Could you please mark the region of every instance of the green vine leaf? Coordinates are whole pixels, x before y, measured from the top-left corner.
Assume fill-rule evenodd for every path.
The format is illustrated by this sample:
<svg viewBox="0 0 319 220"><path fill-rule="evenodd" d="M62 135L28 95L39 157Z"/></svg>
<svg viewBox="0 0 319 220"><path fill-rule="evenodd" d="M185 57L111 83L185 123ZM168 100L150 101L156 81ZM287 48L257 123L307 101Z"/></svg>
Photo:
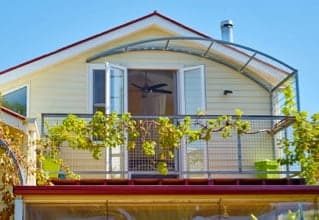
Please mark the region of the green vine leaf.
<svg viewBox="0 0 319 220"><path fill-rule="evenodd" d="M283 138L278 142L282 148L286 158L282 158L278 161L283 165L288 165L299 164L301 171L299 174L302 178L303 176L309 184L314 184L318 183L319 179L319 112L309 117L307 112L298 112L296 106L294 99L294 95L293 90L291 84L283 90L285 101L282 111L286 116L294 116L295 120L294 124L292 126L293 133L292 138Z"/></svg>

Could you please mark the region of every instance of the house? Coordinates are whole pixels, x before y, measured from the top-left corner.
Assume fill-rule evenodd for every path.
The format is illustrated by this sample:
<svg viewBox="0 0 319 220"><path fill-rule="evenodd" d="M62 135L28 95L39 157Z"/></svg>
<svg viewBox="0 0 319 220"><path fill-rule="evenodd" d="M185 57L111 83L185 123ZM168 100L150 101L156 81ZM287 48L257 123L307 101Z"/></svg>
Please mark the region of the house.
<svg viewBox="0 0 319 220"><path fill-rule="evenodd" d="M16 196L16 219L40 219L50 216L54 219L157 219L215 219L228 216L234 219L244 219L253 213L264 219L282 219L290 210L310 216L315 215L315 202L319 192L318 187L305 186L300 179L257 179L258 175L264 175L267 169L259 173L254 164L266 159L273 160L283 155L276 142L279 137L287 135L292 119L281 115L280 110L284 100L282 89L289 85L293 85L297 105L299 105L297 70L281 61L260 51L232 42L232 21L225 21L221 24L223 40L218 40L199 32L155 11L155 12L28 61L0 72L0 91L3 95L7 107L27 118L33 118L38 124L40 134L46 134L45 124L53 125L60 122L69 114L74 114L87 119L96 111L125 113L130 112L138 119L151 120L159 116L166 115L177 121L182 115L191 115L195 120L198 109L207 113L202 120L222 115L234 114L234 109L240 108L245 114L243 118L250 121L254 131L269 130L249 135L235 134L227 140L217 136L211 141L192 144L182 144L176 158L168 162L169 172L168 177L159 176L152 162L153 158L145 157L138 148L130 152L123 146L106 150L100 160L93 160L89 153L70 149L66 147L61 149L63 158L75 172L81 175L81 181L56 180L54 186L17 186L15 190ZM283 167L273 173L279 178L293 173L290 167ZM247 206L243 208L237 204L243 200Z"/></svg>

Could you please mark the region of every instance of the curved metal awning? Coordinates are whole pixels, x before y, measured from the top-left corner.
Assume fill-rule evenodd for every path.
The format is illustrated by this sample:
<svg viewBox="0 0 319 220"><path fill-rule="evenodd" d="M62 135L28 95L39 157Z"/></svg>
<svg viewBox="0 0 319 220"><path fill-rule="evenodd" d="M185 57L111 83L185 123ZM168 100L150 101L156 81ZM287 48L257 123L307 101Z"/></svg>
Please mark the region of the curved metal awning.
<svg viewBox="0 0 319 220"><path fill-rule="evenodd" d="M269 91L272 91L293 75L297 73L296 69L281 61L269 55L246 46L225 41L199 37L166 37L162 38L156 38L144 40L122 45L99 53L87 59L87 62L93 62L113 55L131 52L146 51L164 51L187 54L211 60L212 61L221 64L241 73L254 81Z"/></svg>

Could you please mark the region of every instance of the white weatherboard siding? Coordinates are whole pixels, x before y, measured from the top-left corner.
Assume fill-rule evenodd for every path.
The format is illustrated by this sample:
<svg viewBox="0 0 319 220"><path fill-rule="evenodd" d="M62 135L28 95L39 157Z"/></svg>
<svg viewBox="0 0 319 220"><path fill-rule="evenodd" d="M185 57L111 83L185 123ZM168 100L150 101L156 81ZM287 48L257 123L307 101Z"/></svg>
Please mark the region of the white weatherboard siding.
<svg viewBox="0 0 319 220"><path fill-rule="evenodd" d="M207 66L207 72L206 76L207 84L206 88L207 100L207 112L211 114L234 114L234 109L238 108L242 110L246 115L269 115L271 110L270 96L269 93L260 86L248 78L239 73L221 65L210 62ZM232 94L224 95L223 92L225 90L230 90L234 92Z"/></svg>
<svg viewBox="0 0 319 220"><path fill-rule="evenodd" d="M42 113L80 113L87 112L87 95L88 87L86 70L87 68L86 64L81 62L76 62L77 63L68 63L49 70L42 74L38 74L32 81L31 92L31 98L32 102L31 107L31 115L38 116L35 114Z"/></svg>

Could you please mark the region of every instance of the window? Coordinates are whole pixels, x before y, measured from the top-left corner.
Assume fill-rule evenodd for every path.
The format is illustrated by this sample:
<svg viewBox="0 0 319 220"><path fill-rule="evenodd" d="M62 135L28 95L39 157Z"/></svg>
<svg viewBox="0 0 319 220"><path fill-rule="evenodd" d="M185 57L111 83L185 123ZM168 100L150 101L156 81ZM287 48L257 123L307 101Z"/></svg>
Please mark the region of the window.
<svg viewBox="0 0 319 220"><path fill-rule="evenodd" d="M105 70L100 70L94 69L93 72L93 110L94 112L98 111L105 112Z"/></svg>
<svg viewBox="0 0 319 220"><path fill-rule="evenodd" d="M100 111L107 114L113 112L122 113L127 111L126 96L127 84L126 69L127 68L107 63L104 65L99 65L95 64L90 67L90 82L92 82L90 85L90 94L92 94L89 102L92 107L93 113Z"/></svg>
<svg viewBox="0 0 319 220"><path fill-rule="evenodd" d="M22 115L27 116L27 87L25 86L23 87L3 95L3 106L4 106Z"/></svg>

